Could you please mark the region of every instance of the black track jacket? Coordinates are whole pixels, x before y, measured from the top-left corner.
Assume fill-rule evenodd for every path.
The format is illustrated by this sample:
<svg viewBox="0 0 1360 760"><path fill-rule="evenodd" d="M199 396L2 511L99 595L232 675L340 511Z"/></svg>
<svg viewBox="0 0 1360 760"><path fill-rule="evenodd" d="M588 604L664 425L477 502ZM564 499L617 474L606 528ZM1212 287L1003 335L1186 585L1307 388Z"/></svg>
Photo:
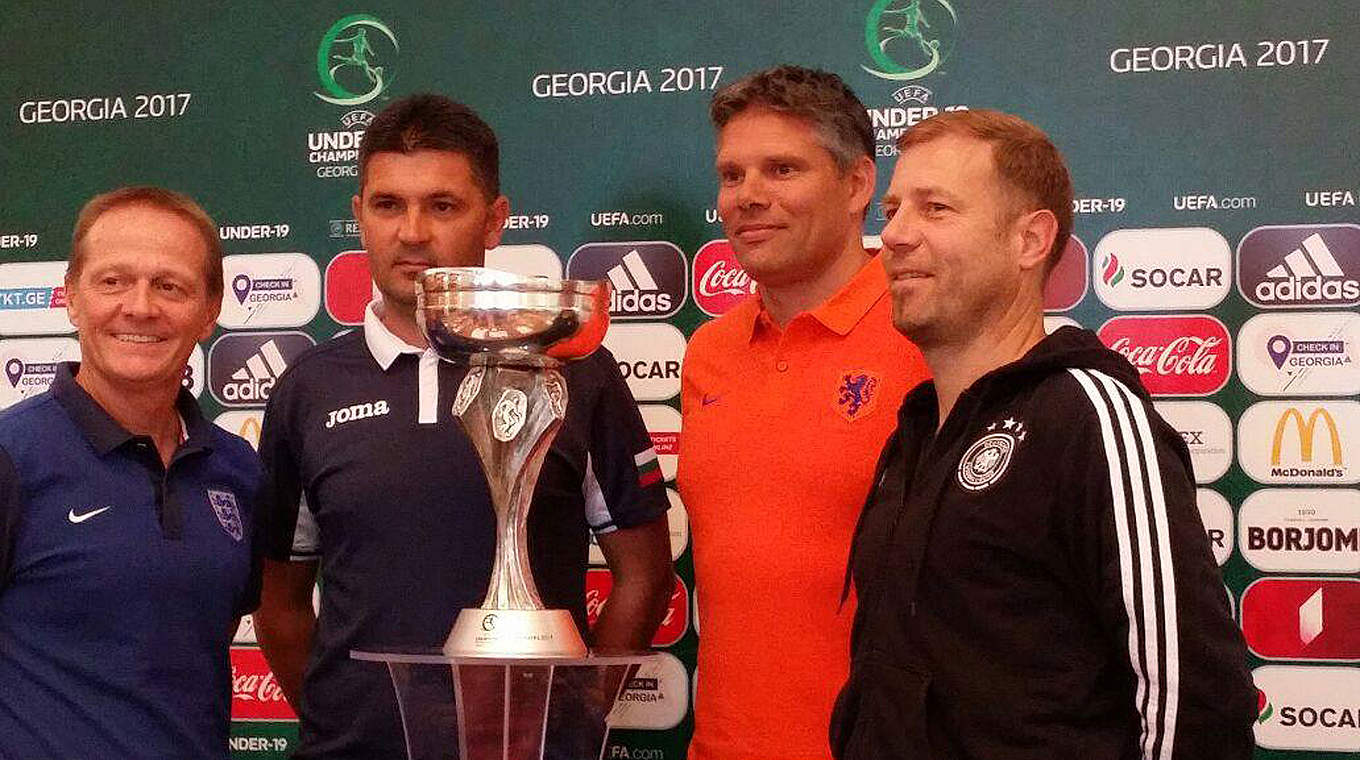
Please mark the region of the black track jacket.
<svg viewBox="0 0 1360 760"><path fill-rule="evenodd" d="M1085 330L1062 328L1015 362L986 374L963 393L938 433L935 387L927 382L904 398L897 431L888 440L854 540L849 569L860 598L852 632L852 672L838 700L831 724L832 749L840 760L899 758L1177 760L1251 757L1256 693L1246 666L1246 651L1197 510L1188 451L1176 432L1156 414L1134 368Z"/></svg>

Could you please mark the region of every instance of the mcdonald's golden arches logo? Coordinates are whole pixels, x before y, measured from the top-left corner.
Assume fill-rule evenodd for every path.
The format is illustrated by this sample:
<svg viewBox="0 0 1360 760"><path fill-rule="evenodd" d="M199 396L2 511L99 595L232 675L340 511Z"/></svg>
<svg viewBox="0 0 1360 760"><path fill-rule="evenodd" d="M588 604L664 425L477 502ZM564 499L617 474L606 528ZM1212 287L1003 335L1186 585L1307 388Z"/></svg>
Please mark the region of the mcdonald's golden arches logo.
<svg viewBox="0 0 1360 760"><path fill-rule="evenodd" d="M1237 423L1237 455L1243 471L1255 481L1266 484L1299 484L1348 485L1360 482L1360 468L1355 461L1356 442L1360 439L1360 403L1352 400L1297 399L1259 402L1245 410Z"/></svg>
<svg viewBox="0 0 1360 760"><path fill-rule="evenodd" d="M1299 458L1302 463L1312 463L1314 459L1314 447L1317 423L1321 419L1325 424L1329 437L1332 465L1339 466L1343 464L1341 438L1334 418L1325 407L1319 406L1313 409L1305 420L1303 414L1295 407L1289 407L1280 416L1275 427L1271 452L1271 466L1280 466L1283 442L1288 428L1287 424L1292 420L1299 439Z"/></svg>

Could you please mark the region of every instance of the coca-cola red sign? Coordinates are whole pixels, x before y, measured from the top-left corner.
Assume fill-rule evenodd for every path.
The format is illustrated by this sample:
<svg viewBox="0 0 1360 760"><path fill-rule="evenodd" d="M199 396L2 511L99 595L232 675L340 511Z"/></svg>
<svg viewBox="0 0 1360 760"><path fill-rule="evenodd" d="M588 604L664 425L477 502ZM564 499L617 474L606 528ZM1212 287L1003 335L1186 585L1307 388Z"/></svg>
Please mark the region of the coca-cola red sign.
<svg viewBox="0 0 1360 760"><path fill-rule="evenodd" d="M668 647L679 641L688 629L689 597L687 589L681 580L676 576L675 585L665 615L652 641L653 647ZM612 589L613 584L612 575L609 570L600 568L587 569L586 584L586 607L588 624L593 627L598 619Z"/></svg>
<svg viewBox="0 0 1360 760"><path fill-rule="evenodd" d="M1232 363L1230 338L1226 326L1215 318L1202 315L1175 315L1171 316L1129 316L1112 318L1100 328L1098 334L1103 343L1126 358L1139 372L1143 383L1152 395L1203 396L1212 394L1223 388L1227 381Z"/></svg>
<svg viewBox="0 0 1360 760"><path fill-rule="evenodd" d="M255 648L233 647L230 651L232 692L231 713L232 720L251 721L297 721L296 715L287 702L276 678L268 666L261 651Z"/></svg>
<svg viewBox="0 0 1360 760"><path fill-rule="evenodd" d="M740 267L730 243L726 239L711 241L699 249L694 258L693 267L693 291L696 303L703 312L711 316L720 316L735 307L737 303L756 293L756 282Z"/></svg>

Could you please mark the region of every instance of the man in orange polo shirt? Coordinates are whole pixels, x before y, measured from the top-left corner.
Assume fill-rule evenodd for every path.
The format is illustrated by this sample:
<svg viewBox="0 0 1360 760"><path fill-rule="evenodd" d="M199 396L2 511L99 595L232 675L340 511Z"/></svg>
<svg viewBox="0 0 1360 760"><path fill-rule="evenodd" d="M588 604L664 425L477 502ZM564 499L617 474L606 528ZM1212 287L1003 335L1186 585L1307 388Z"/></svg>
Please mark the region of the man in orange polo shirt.
<svg viewBox="0 0 1360 760"><path fill-rule="evenodd" d="M826 731L835 696L848 671L852 607L840 605L849 545L880 449L896 423L896 411L904 394L928 375L921 353L893 328L885 270L875 254L862 245L862 223L875 188L872 129L865 107L836 75L790 65L753 73L717 92L709 109L717 134L718 211L738 261L759 285L758 293L693 334L683 366L679 489L691 519L700 629L695 734L688 753L692 760L823 760L831 756Z"/></svg>

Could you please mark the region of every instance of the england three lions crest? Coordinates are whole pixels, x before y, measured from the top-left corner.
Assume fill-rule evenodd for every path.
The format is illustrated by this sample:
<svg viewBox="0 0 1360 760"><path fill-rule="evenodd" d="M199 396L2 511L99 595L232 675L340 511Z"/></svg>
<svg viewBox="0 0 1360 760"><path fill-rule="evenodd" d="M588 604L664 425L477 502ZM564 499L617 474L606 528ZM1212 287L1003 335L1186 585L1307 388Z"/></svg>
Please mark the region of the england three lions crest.
<svg viewBox="0 0 1360 760"><path fill-rule="evenodd" d="M208 501L224 531L233 539L238 542L242 540L244 535L242 520L235 495L229 491L207 489Z"/></svg>
<svg viewBox="0 0 1360 760"><path fill-rule="evenodd" d="M841 373L836 395L836 404L842 415L848 420L853 421L862 417L872 408L877 397L881 380L875 375L858 369Z"/></svg>
<svg viewBox="0 0 1360 760"><path fill-rule="evenodd" d="M1027 436L1024 423L1011 418L1002 421L994 422L986 428L988 432L969 447L958 463L957 478L960 485L968 491L979 491L987 488L1001 479L1006 472L1016 448Z"/></svg>

